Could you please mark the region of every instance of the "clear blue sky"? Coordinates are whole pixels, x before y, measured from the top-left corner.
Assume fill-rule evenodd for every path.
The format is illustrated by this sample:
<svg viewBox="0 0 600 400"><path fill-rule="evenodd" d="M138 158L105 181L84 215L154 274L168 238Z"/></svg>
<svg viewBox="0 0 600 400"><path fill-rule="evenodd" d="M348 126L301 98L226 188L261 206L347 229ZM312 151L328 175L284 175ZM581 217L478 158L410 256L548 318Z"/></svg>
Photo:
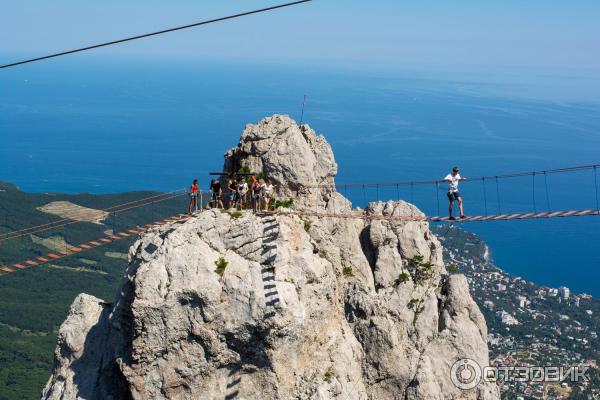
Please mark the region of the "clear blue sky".
<svg viewBox="0 0 600 400"><path fill-rule="evenodd" d="M175 33L98 51L93 55L77 55L81 58L99 56L117 58L126 56L182 59L199 57L244 59L250 61L287 63L298 62L346 67L366 66L375 68L424 67L440 69L469 66L484 69L488 67L544 68L553 71L579 69L593 71L600 69L600 0L535 0L471 1L383 0L378 1L352 0L316 0L311 3L269 13L184 32ZM108 0L93 2L77 0L20 0L3 2L0 18L0 62L71 48L274 4L277 0L234 1L212 0L140 0L130 1Z"/></svg>

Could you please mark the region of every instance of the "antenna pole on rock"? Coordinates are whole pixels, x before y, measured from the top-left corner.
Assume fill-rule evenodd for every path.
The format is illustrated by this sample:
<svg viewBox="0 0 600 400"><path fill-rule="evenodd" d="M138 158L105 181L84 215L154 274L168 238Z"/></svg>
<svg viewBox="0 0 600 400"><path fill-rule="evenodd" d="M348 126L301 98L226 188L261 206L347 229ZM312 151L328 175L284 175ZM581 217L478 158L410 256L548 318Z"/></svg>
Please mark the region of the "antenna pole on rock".
<svg viewBox="0 0 600 400"><path fill-rule="evenodd" d="M307 96L308 95L304 94L303 99L301 115L300 124L298 125L302 125L303 121L303 118L305 106L307 98Z"/></svg>

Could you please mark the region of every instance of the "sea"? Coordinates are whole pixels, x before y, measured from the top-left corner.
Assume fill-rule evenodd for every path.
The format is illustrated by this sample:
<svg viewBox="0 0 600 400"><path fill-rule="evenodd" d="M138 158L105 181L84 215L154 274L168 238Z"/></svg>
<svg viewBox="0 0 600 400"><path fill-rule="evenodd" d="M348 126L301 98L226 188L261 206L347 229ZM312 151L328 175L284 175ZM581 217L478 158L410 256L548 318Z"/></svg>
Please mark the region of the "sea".
<svg viewBox="0 0 600 400"><path fill-rule="evenodd" d="M388 69L253 63L237 60L189 60L113 59L109 57L69 57L0 71L0 180L12 182L27 192L109 193L146 189L164 191L187 187L195 177L208 188L209 172L222 170L223 152L236 145L244 127L274 113L288 114L323 134L332 146L338 166L337 184L360 184L339 190L361 208L369 201L402 199L413 202L430 216L448 212L444 185L360 186L364 183L442 179L456 164L465 178L600 163L600 87L598 78L576 72L546 73L530 70L471 68L448 70L441 68ZM600 298L600 216L539 220L476 222L462 225L482 237L489 246L494 262L508 272L551 287L567 286L575 293L589 293ZM573 172L504 179L460 183L467 215L477 214L597 208L600 168Z"/></svg>

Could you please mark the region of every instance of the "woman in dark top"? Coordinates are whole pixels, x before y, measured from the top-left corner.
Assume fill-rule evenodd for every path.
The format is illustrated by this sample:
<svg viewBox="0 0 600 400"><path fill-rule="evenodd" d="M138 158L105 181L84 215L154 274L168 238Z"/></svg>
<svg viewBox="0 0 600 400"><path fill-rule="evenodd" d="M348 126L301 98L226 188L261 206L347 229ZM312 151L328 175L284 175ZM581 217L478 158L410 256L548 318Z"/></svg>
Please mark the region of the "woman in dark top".
<svg viewBox="0 0 600 400"><path fill-rule="evenodd" d="M214 179L211 182L210 189L212 192L211 207L214 208L221 207L219 208L224 208L224 206L222 200L222 191L221 184L218 180Z"/></svg>
<svg viewBox="0 0 600 400"><path fill-rule="evenodd" d="M228 180L228 200L227 209L232 208L237 199L237 186L233 177L234 176L230 176Z"/></svg>

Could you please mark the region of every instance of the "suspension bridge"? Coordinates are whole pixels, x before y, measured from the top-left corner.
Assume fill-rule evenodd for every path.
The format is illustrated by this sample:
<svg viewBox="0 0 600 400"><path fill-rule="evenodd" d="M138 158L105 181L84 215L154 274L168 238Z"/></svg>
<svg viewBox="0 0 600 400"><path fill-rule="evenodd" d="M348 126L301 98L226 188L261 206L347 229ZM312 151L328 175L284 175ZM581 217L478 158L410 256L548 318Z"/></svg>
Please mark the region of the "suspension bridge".
<svg viewBox="0 0 600 400"><path fill-rule="evenodd" d="M482 187L482 200L485 213L481 215L469 215L462 219L452 220L448 216L428 215L413 212L409 215L387 215L373 214L361 209L355 209L349 212L337 212L333 210L314 209L306 208L297 210L280 208L262 213L273 215L349 219L358 219L369 221L452 223L484 222L526 220L592 216L600 215L599 175L600 164L590 164L571 167L488 176L481 176L468 179L463 182L472 185L479 183ZM19 262L6 265L0 264L0 272L4 275L50 263L69 256L113 243L132 236L141 234L154 227L175 222L182 222L194 216L185 214L178 214L154 221L141 226L134 226L118 231L110 230L104 235L93 240L71 245L65 241L63 248ZM570 174L575 172L589 172L590 183L586 186L591 190L593 202L586 208L555 210L550 209L550 192L548 182L548 176L560 174ZM497 202L500 209L499 181L519 177L531 178L529 189L521 189L531 191L531 209L519 212L503 213L488 213L488 203L486 186L490 181L496 186ZM397 188L398 199L400 199L399 187L408 186L411 190L411 198L414 188L432 186L436 189L438 209L440 186L445 183L442 179L415 181L381 182L326 185L305 185L305 189L325 189L336 190L342 193L358 188L365 193L366 188L376 188L376 201L380 200L380 191L384 188ZM76 224L96 222L97 214L90 215L89 211L84 210L65 218L38 225L6 232L0 235L0 246L7 241L27 236L65 228ZM135 209L147 210L154 205L180 198L188 194L187 189L179 189L168 192L160 193L119 204L100 210L106 215L114 216ZM536 178L545 184L542 200L536 192ZM547 207L546 211L539 209L542 205Z"/></svg>
<svg viewBox="0 0 600 400"><path fill-rule="evenodd" d="M433 215L418 214L404 215L374 215L364 211L338 212L334 210L305 209L301 210L273 210L272 214L306 216L330 218L354 218L368 220L409 221L418 221L436 223L453 223L507 221L534 219L545 219L600 215L598 179L599 163L572 167L470 178L463 183L472 186L478 182L481 187L480 212L457 220L442 216L440 194L445 183L443 180L432 180L338 184L327 188L340 192L350 199L349 193L356 189L362 192L362 203L366 204L370 200L378 200L387 195L390 199L389 190L396 190L395 199L407 198L412 204L420 204L415 198L415 191L419 188L433 187L437 214ZM96 44L84 47L0 65L0 69L10 68L101 48L189 29L309 3L312 0L298 0L291 2L225 16ZM140 233L154 226L187 218L185 215L179 214L142 226L137 226L117 232L113 229L103 237L77 245L64 244L63 249L22 262L0 267L0 273L11 273L94 248ZM596 199L593 204L580 204L561 209L551 207L551 197L548 182L549 176L584 171L591 171L589 188L592 192L591 198ZM98 218L98 214L87 210L71 213L65 218L43 224L15 230L0 235L0 246L6 241L65 228L82 222L92 222L91 218ZM530 204L527 210L503 210L499 181L515 178L530 178L530 188L520 192L530 191ZM186 194L186 190L176 190L109 207L101 211L106 215L115 216L128 210L151 207L158 203L178 198ZM307 185L302 188L310 191L315 188L327 189L326 185ZM368 199L367 190L375 190L375 199ZM410 192L408 196L401 196L401 188L409 188ZM490 198L489 192L490 186L495 193L495 199ZM541 181L544 188L541 194L538 186ZM475 202L469 197L469 208ZM496 208L491 212L492 202Z"/></svg>

